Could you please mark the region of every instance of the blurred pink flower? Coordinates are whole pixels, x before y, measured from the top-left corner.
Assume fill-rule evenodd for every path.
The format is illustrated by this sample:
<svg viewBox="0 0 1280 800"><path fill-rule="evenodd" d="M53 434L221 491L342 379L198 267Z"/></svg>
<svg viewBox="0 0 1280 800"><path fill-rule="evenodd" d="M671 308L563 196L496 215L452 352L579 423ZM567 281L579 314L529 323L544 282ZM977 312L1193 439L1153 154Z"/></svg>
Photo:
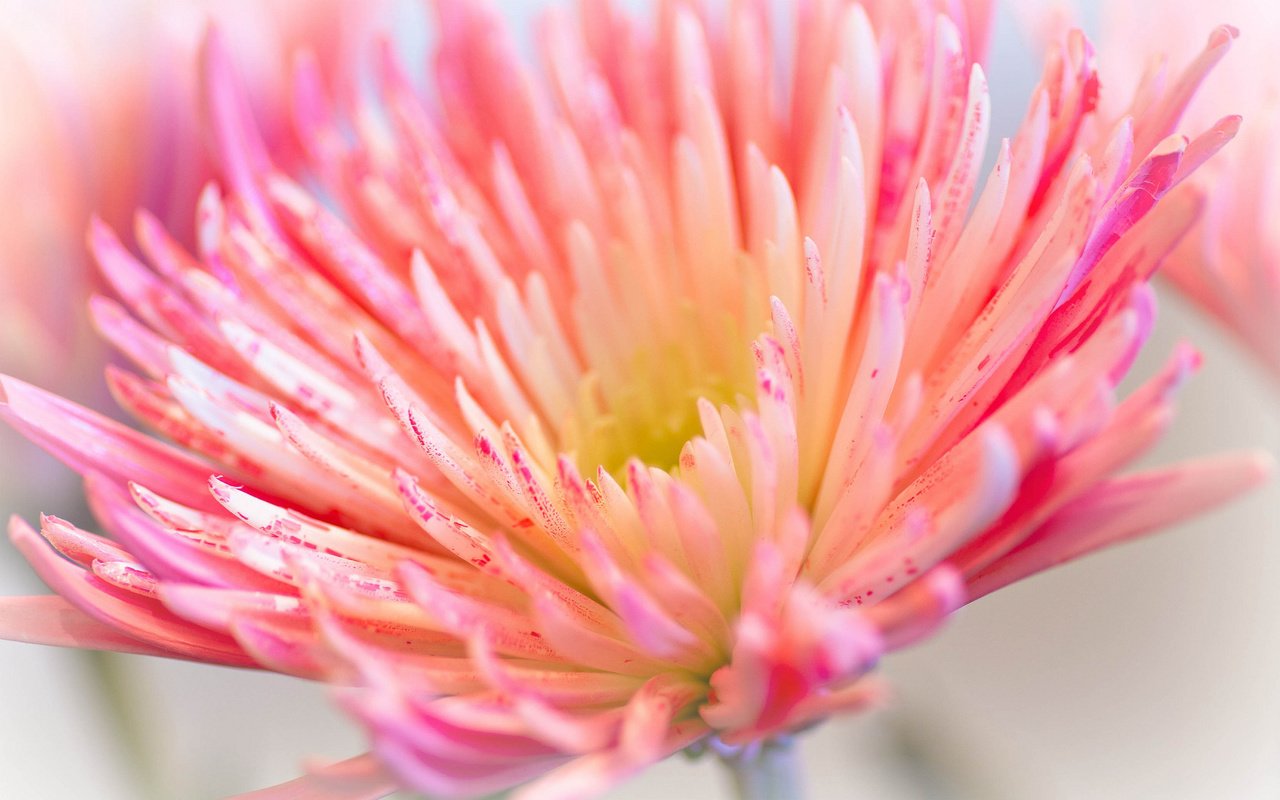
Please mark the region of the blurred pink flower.
<svg viewBox="0 0 1280 800"><path fill-rule="evenodd" d="M1254 0L1227 0L1223 3L1205 4L1184 0L1161 6L1160 14L1170 18L1170 44L1191 39L1189 28L1229 21L1241 30L1240 44L1211 77L1205 91L1189 109L1188 122L1194 125L1233 108L1245 115L1239 138L1196 179L1206 193L1206 209L1201 222L1170 256L1166 273L1190 297L1237 335L1275 376L1280 379L1280 144L1280 80L1274 67L1276 48L1280 41L1280 7ZM1107 55L1134 57L1133 41L1121 33L1134 19L1116 8L1106 18ZM1168 83L1169 68L1157 54L1147 53L1143 80Z"/></svg>
<svg viewBox="0 0 1280 800"><path fill-rule="evenodd" d="M881 656L930 634L958 606L1030 574L1188 516L1257 482L1267 464L1249 454L1118 476L1169 424L1173 391L1197 363L1193 351L1178 349L1165 370L1120 402L1115 390L1149 331L1154 309L1147 278L1196 217L1200 196L1180 183L1230 137L1231 119L1192 140L1171 133L1187 94L1170 90L1084 149L1100 87L1089 43L1074 33L1052 52L1024 125L980 182L990 111L985 76L975 63L989 22L986 2L914 5L817 0L801 5L789 43L762 2L737 2L718 14L698 3L662 3L651 26L592 2L576 16L552 11L539 31L540 76L523 63L494 13L479 3L440 3L433 109L417 98L388 49L379 54L379 108L331 102L314 58L298 63L292 105L319 194L292 178L257 131L216 36L204 51L204 95L223 182L200 194L193 255L144 214L136 228L144 265L100 222L89 233L95 257L120 301L93 299L94 323L139 371L107 370L119 403L178 446L146 437L30 385L5 378L3 416L85 475L87 496L110 539L45 516L39 533L15 519L11 538L59 597L12 598L0 604L0 636L265 668L329 682L373 738L373 752L310 778L341 796L373 796L399 785L456 797L524 784L520 798L592 796L653 761L695 745L747 762L763 743L880 697L870 674Z"/></svg>
<svg viewBox="0 0 1280 800"><path fill-rule="evenodd" d="M1186 111L1186 124L1192 128L1203 127L1224 114L1239 112L1245 118L1238 139L1193 179L1204 191L1206 207L1200 222L1169 257L1164 272L1189 297L1235 334L1274 375L1280 378L1280 237L1276 233L1280 210L1280 81L1273 63L1280 38L1280 6L1258 0L1225 0L1208 4L1194 0L1141 0L1103 5L1100 62L1121 96L1153 97L1181 89L1173 85L1185 56L1203 42L1204 32L1217 24L1229 22L1242 33L1233 51L1206 79L1205 87ZM1079 11L1069 2L1030 3L1026 8L1036 28L1045 36L1061 35ZM1226 53L1225 41L1185 68L1205 72ZM1159 36L1134 37L1133 32L1151 24L1158 15ZM1115 103L1103 108L1105 118L1114 119L1130 110Z"/></svg>
<svg viewBox="0 0 1280 800"><path fill-rule="evenodd" d="M184 242L191 241L195 197L216 170L206 147L201 118L196 54L205 28L213 18L225 27L236 57L252 79L245 84L262 135L282 168L296 165L297 145L288 122L288 54L303 44L315 50L328 73L343 75L375 18L386 13L388 0L356 5L330 0L272 2L191 0L121 0L108 4L53 0L44 4L8 4L0 37L0 101L14 112L0 128L0 179L19 201L0 218L0 361L6 368L84 396L89 365L102 360L82 315L65 314L68 298L83 301L94 287L83 247L83 230L94 213L115 227L126 227L137 208L151 209Z"/></svg>

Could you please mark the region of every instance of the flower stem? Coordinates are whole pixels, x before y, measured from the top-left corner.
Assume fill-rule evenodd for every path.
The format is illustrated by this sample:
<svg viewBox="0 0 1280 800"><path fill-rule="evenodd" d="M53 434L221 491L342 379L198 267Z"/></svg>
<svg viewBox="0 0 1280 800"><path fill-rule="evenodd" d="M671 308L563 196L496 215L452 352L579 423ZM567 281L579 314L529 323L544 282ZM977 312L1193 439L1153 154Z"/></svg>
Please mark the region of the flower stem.
<svg viewBox="0 0 1280 800"><path fill-rule="evenodd" d="M805 795L802 773L798 751L791 736L784 739L774 739L730 755L722 755L721 760L729 771L738 800L801 800Z"/></svg>

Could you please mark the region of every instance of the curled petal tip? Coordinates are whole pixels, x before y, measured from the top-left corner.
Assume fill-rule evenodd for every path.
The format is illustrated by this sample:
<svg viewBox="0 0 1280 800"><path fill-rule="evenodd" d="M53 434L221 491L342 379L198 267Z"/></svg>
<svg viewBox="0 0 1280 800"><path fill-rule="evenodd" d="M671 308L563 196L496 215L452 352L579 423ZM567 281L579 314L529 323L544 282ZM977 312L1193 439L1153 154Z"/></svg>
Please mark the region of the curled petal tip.
<svg viewBox="0 0 1280 800"><path fill-rule="evenodd" d="M1209 47L1214 48L1229 44L1240 36L1240 31L1236 26L1229 24L1223 24L1214 29L1211 33L1209 39Z"/></svg>
<svg viewBox="0 0 1280 800"><path fill-rule="evenodd" d="M1232 114L1223 117L1216 123L1215 128L1223 135L1227 138L1231 138L1237 135L1243 122L1244 118L1242 114Z"/></svg>

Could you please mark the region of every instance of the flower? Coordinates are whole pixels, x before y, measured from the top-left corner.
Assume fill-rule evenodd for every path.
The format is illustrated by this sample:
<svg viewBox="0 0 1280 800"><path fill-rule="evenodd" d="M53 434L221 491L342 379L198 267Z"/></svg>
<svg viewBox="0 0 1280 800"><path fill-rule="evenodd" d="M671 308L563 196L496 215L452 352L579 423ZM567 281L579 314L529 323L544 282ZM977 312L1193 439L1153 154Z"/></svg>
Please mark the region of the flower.
<svg viewBox="0 0 1280 800"><path fill-rule="evenodd" d="M364 10L334 2L261 4L249 2L124 0L106 6L56 0L35 11L12 9L0 34L0 96L7 106L25 110L0 129L0 176L11 191L26 198L0 220L0 309L0 355L6 367L84 397L86 368L102 359L81 316L64 314L69 288L79 303L92 290L91 269L80 245L84 228L95 213L114 226L127 225L137 207L151 209L184 243L191 240L195 198L215 169L202 144L196 67L201 35L211 16L227 29L237 57L254 68L245 87L260 128L278 163L295 166L298 153L288 120L288 52L304 45L313 49L329 74L349 67L348 54L383 11L376 2Z"/></svg>
<svg viewBox="0 0 1280 800"><path fill-rule="evenodd" d="M1112 79L1139 97L1163 92L1170 79L1170 53L1181 52L1214 24L1225 19L1242 27L1243 41L1219 69L1207 77L1206 88L1186 110L1189 125L1204 126L1231 110L1247 112L1239 140L1197 173L1194 181L1204 195L1205 209L1198 222L1168 258L1164 272L1185 295L1236 336L1274 376L1280 376L1280 329L1275 321L1280 310L1280 253L1273 232L1277 172L1280 168L1274 141L1280 126L1280 84L1269 67L1280 22L1273 6L1244 0L1228 0L1223 3L1176 2L1159 4L1162 36L1135 41L1131 34L1154 10L1148 3L1110 4L1103 13L1100 58ZM1079 11L1068 5L1031 13L1045 37L1060 35ZM1186 71L1205 75L1226 54L1228 41L1238 36L1234 27L1217 34L1216 41ZM1117 118L1129 110L1118 106L1106 109L1108 118Z"/></svg>
<svg viewBox="0 0 1280 800"><path fill-rule="evenodd" d="M1267 4L1231 2L1213 8L1214 16L1239 22L1244 32L1241 48L1227 60L1206 91L1190 108L1189 119L1197 123L1226 108L1247 109L1240 140L1196 178L1206 196L1206 208L1200 222L1169 257L1167 275L1192 299L1238 337L1274 376L1280 376L1280 259L1280 250L1274 232L1276 186L1280 160L1274 141L1280 128L1280 85L1270 67L1280 16ZM1201 4L1179 3L1171 16L1188 25L1207 16ZM1119 43L1118 27L1126 18L1108 19L1107 54L1124 50ZM1142 78L1155 81L1167 69L1154 53L1148 56Z"/></svg>
<svg viewBox="0 0 1280 800"><path fill-rule="evenodd" d="M590 796L665 755L697 745L741 755L825 717L876 703L881 691L870 675L882 655L928 635L959 606L1037 571L1182 518L1256 483L1268 467L1257 455L1228 456L1136 474L1118 475L1169 423L1173 391L1197 363L1189 347L1121 402L1115 391L1152 324L1151 272L1195 218L1199 196L1180 182L1229 138L1230 121L1192 140L1170 133L1186 93L1158 95L1091 149L1081 146L1100 92L1090 45L1077 33L1052 52L1026 121L978 190L991 110L979 56L990 12L983 2L932 7L816 0L796 13L793 51L764 3L663 4L650 27L601 3L549 14L539 36L543 78L524 65L493 11L480 3L440 3L433 110L417 97L389 49L379 51L379 106L338 113L311 58L299 62L292 105L311 168L290 178L257 134L217 35L204 50L205 95L223 181L200 194L194 255L144 213L136 226L144 264L103 223L92 226L89 246L119 300L93 299L94 324L138 369L107 371L119 403L174 444L150 438L24 383L4 379L5 418L84 474L87 496L109 539L46 516L39 532L15 519L10 537L60 598L16 598L0 604L0 635L262 668L327 681L373 739L373 752L309 778L364 797L399 785L457 797L522 785L521 798Z"/></svg>

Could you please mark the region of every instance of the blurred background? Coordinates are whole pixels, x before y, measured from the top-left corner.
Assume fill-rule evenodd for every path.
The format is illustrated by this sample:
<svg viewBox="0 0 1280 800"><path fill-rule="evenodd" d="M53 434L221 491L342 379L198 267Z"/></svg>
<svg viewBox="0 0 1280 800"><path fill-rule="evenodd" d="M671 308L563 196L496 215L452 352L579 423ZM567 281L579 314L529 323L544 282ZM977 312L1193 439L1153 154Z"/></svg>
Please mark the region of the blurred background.
<svg viewBox="0 0 1280 800"><path fill-rule="evenodd" d="M883 665L898 695L888 710L827 724L802 740L814 798L1276 798L1280 790L1280 487L1274 483L1221 511L1010 588L962 610L941 635ZM430 40L426 13L419 3L120 1L0 3L0 179L10 195L0 219L0 369L105 409L108 405L96 365L104 356L79 311L90 286L82 247L84 223L92 211L123 228L136 205L171 209L174 226L189 225L190 200L208 173L195 128L190 64L207 11L221 18L238 61L256 74L254 105L270 136L284 124L284 53L299 42L330 51L332 65L358 62L375 29L393 30L412 64ZM363 736L331 707L322 688L278 676L159 660L73 652L0 642L0 796L29 798L216 798L286 780L310 757L337 759L364 751ZM1163 285L1159 326L1133 375L1151 375L1179 339L1193 340L1206 354L1204 369L1183 392L1176 427L1147 462L1164 462L1223 449L1260 446L1280 456L1280 385L1227 333ZM1274 52L1280 41L1275 12L1261 2L1215 3L1203 21L1148 1L1083 4L1076 11L1102 50L1102 71L1142 49L1109 39L1109 14L1126 14L1147 38L1175 47L1175 64L1191 58L1215 22L1232 22L1244 30L1241 51ZM1001 10L989 64L997 140L1018 125L1041 66L1033 42L1056 23L1021 3ZM0 429L0 510L33 519L43 510L87 522L72 474ZM714 764L677 758L619 789L616 798L727 796L728 785ZM22 594L44 590L8 543L0 545L0 594ZM545 1L502 3L521 31ZM156 148L145 135L168 130L173 138ZM1241 69L1234 80L1248 82L1258 75Z"/></svg>

